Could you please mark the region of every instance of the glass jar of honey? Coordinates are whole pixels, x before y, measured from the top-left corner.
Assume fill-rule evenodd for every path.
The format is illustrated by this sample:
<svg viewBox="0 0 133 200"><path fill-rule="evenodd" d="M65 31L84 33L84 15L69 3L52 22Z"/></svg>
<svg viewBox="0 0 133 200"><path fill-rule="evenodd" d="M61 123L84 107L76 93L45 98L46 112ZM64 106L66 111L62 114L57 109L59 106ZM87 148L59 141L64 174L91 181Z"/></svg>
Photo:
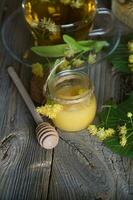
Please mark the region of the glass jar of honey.
<svg viewBox="0 0 133 200"><path fill-rule="evenodd" d="M88 36L88 32L92 27L96 11L96 1L94 0L23 0L22 6L24 11L24 15L26 20L35 40L38 45L50 45L57 44L62 42L62 35L65 34L71 35L73 37L80 40L84 39Z"/></svg>
<svg viewBox="0 0 133 200"><path fill-rule="evenodd" d="M62 130L71 132L78 131L85 129L94 119L96 112L96 100L92 84L87 75L87 74L79 72L76 72L68 70L69 71L65 71L61 72L49 81L48 86L50 98L56 103L62 105L63 109L59 112L58 112L56 116L53 120L53 122L55 126Z"/></svg>

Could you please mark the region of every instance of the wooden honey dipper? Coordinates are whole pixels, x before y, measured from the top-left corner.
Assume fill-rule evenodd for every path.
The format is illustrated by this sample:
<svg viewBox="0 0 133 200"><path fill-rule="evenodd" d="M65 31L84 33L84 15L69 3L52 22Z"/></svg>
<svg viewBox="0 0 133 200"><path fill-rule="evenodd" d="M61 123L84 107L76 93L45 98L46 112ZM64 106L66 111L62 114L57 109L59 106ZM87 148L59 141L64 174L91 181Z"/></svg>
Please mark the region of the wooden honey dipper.
<svg viewBox="0 0 133 200"><path fill-rule="evenodd" d="M36 109L29 95L23 85L20 79L15 71L13 67L9 66L11 67L8 67L8 72L10 76L17 88L23 99L27 106L35 121L37 125L36 131L37 137L37 139L39 143L43 148L47 149L51 149L55 147L58 144L59 138L58 134L54 127L47 122L44 122L41 116L37 113L35 109Z"/></svg>

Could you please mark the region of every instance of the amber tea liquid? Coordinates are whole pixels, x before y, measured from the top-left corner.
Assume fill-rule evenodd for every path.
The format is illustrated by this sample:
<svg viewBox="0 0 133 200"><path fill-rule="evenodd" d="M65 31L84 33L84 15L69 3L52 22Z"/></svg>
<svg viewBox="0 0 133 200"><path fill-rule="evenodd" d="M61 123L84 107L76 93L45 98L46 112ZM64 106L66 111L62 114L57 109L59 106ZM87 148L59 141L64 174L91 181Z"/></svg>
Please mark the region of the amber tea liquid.
<svg viewBox="0 0 133 200"><path fill-rule="evenodd" d="M57 44L62 42L62 35L65 34L71 35L77 39L85 39L87 36L87 34L92 27L93 21L95 16L96 8L96 1L94 0L39 0L25 0L23 4L25 18L31 30L35 40L38 45Z"/></svg>

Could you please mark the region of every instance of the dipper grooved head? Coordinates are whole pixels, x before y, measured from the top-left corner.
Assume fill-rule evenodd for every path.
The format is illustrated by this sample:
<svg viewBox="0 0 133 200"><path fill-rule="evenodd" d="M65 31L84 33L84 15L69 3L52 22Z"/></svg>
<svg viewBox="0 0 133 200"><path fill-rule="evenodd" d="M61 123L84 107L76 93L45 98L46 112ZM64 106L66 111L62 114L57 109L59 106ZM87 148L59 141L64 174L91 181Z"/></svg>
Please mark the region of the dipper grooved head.
<svg viewBox="0 0 133 200"><path fill-rule="evenodd" d="M59 137L57 132L55 128L48 123L46 122L42 122L42 123L38 125L36 129L37 139L39 143L43 148L48 149L52 149L57 145L59 141Z"/></svg>

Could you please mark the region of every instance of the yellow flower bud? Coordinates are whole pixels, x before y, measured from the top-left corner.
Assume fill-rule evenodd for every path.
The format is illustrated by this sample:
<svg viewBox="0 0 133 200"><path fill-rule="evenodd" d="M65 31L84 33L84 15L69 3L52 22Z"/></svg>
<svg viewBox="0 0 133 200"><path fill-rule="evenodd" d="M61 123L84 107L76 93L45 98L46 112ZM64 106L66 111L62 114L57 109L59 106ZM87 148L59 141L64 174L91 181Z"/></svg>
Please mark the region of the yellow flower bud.
<svg viewBox="0 0 133 200"><path fill-rule="evenodd" d="M115 134L115 130L111 128L109 128L105 130L105 133L106 137L110 137Z"/></svg>
<svg viewBox="0 0 133 200"><path fill-rule="evenodd" d="M125 124L124 126L120 126L119 129L119 135L125 135L127 132L127 128Z"/></svg>
<svg viewBox="0 0 133 200"><path fill-rule="evenodd" d="M133 41L129 41L128 43L128 47L129 51L131 51L132 53L133 49Z"/></svg>
<svg viewBox="0 0 133 200"><path fill-rule="evenodd" d="M49 117L51 119L57 118L56 117L57 113L61 111L63 108L63 106L59 104L45 104L45 106L38 107L37 106L36 111L42 115Z"/></svg>
<svg viewBox="0 0 133 200"><path fill-rule="evenodd" d="M32 64L32 72L35 76L42 77L43 77L43 66L39 63L34 63L36 64Z"/></svg>
<svg viewBox="0 0 133 200"><path fill-rule="evenodd" d="M130 112L128 112L127 115L128 118L131 118L133 114Z"/></svg>
<svg viewBox="0 0 133 200"><path fill-rule="evenodd" d="M126 144L127 142L127 139L125 135L124 135L121 137L120 144L123 148Z"/></svg>
<svg viewBox="0 0 133 200"><path fill-rule="evenodd" d="M87 129L88 129L89 133L92 135L96 135L97 133L97 127L94 125L89 125Z"/></svg>
<svg viewBox="0 0 133 200"><path fill-rule="evenodd" d="M129 55L128 61L129 63L133 63L133 54L131 55Z"/></svg>

